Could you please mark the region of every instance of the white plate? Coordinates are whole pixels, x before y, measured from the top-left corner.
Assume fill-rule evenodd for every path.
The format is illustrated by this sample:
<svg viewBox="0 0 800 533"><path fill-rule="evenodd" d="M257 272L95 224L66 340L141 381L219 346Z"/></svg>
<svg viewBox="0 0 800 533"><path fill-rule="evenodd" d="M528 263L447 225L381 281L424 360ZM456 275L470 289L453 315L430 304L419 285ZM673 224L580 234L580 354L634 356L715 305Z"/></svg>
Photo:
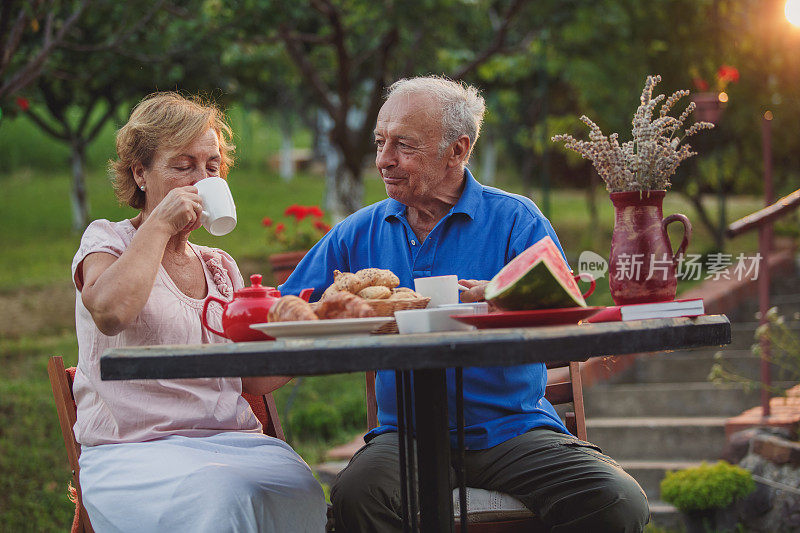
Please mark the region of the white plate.
<svg viewBox="0 0 800 533"><path fill-rule="evenodd" d="M346 335L351 336L368 335L382 325L393 320L393 317L370 317L368 318L332 319L266 323L252 324L250 327L275 338L287 338L333 336Z"/></svg>

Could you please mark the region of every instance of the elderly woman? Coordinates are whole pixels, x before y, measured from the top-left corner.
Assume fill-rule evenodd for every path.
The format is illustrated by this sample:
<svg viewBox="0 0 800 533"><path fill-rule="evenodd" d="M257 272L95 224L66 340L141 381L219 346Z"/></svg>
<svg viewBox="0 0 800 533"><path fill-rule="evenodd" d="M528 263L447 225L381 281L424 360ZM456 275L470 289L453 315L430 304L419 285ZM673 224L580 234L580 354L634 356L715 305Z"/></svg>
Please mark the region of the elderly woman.
<svg viewBox="0 0 800 533"><path fill-rule="evenodd" d="M235 262L226 252L189 243L189 234L200 226L202 203L195 184L208 176L226 176L231 163L231 130L217 109L172 93L156 93L139 103L117 135L117 160L113 162L115 190L119 200L140 211L134 218L116 222L97 220L87 228L71 267L76 288L76 323L80 356L73 388L77 407L76 439L82 446L80 477L85 508L96 531L237 531L324 531L325 497L306 463L284 442L262 434L260 424L242 395L242 390L260 395L283 385L289 378L237 378L124 381L101 381L98 357L109 348L137 345L218 343L227 341L201 327L200 314L204 298L209 295L229 299L244 284ZM219 328L222 311L209 318Z"/></svg>

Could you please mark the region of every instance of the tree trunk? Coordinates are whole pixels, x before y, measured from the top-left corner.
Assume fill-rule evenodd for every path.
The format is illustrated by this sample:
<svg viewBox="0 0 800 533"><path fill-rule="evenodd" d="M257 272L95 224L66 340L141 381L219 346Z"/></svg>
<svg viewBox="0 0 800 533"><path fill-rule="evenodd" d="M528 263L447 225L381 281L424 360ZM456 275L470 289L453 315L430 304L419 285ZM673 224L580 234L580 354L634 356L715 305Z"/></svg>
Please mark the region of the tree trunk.
<svg viewBox="0 0 800 533"><path fill-rule="evenodd" d="M718 228L718 224L715 224L702 203L702 194L691 194L683 193L686 198L693 204L702 224L705 226L714 239L716 251L722 251L724 244L724 234L725 228Z"/></svg>
<svg viewBox="0 0 800 533"><path fill-rule="evenodd" d="M495 181L495 177L497 164L497 146L495 141L495 137L492 133L487 131L485 135L482 139L480 158L481 166L481 174L477 179L482 183L486 185L493 185Z"/></svg>
<svg viewBox="0 0 800 533"><path fill-rule="evenodd" d="M88 224L89 216L89 212L88 197L86 187L85 145L79 141L73 141L71 148L71 166L73 178L73 184L71 194L72 216L72 229L77 232L82 232Z"/></svg>
<svg viewBox="0 0 800 533"><path fill-rule="evenodd" d="M363 207L363 197L364 193L363 180L360 173L354 174L348 166L341 161L336 171L333 183L329 180L326 192L326 207L334 222L338 222L350 214Z"/></svg>
<svg viewBox="0 0 800 533"><path fill-rule="evenodd" d="M533 170L535 166L535 155L531 149L524 149L522 155L522 161L520 167L520 177L525 189L531 191L529 195L533 197L537 195L534 193ZM537 205L541 199L537 199Z"/></svg>
<svg viewBox="0 0 800 533"><path fill-rule="evenodd" d="M589 230L591 243L597 242L600 230L599 213L597 202L597 181L593 167L589 166L588 169L588 173L589 179L587 189L587 205L590 218L590 223Z"/></svg>
<svg viewBox="0 0 800 533"><path fill-rule="evenodd" d="M280 153L280 177L286 182L291 181L294 176L295 166L293 151L292 126L289 118L283 117L280 128L282 139Z"/></svg>

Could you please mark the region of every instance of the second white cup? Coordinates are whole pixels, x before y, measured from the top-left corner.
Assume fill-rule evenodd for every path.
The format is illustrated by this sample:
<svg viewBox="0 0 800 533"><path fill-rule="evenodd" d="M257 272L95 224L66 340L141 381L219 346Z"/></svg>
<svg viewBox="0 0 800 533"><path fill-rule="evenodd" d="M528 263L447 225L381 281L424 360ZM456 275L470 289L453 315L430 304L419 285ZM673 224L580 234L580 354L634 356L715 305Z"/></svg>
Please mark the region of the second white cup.
<svg viewBox="0 0 800 533"><path fill-rule="evenodd" d="M219 177L209 177L199 181L195 184L203 203L203 209L201 220L203 226L211 235L220 236L230 233L235 227L237 223L236 208L227 181Z"/></svg>
<svg viewBox="0 0 800 533"><path fill-rule="evenodd" d="M430 297L431 299L428 305L429 309L442 305L459 303L458 283L458 279L456 275L445 275L414 279L415 287L416 292L425 297Z"/></svg>

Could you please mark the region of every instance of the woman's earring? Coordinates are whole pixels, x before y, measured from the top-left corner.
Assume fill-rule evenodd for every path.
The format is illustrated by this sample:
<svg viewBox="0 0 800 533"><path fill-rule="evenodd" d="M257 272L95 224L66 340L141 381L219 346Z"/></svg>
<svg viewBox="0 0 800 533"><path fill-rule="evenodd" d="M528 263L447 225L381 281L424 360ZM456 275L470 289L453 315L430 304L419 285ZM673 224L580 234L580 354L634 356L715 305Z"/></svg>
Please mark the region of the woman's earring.
<svg viewBox="0 0 800 533"><path fill-rule="evenodd" d="M139 187L142 192L146 191L145 190L145 185L140 185Z"/></svg>

